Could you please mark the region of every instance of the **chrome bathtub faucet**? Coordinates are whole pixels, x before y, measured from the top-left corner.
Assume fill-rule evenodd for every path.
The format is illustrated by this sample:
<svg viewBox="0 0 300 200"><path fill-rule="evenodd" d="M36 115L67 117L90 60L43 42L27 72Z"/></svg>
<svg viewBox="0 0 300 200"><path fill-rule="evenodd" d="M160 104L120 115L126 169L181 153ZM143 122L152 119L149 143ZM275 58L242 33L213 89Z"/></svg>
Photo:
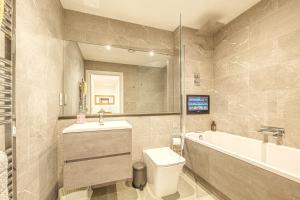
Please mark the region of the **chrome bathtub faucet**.
<svg viewBox="0 0 300 200"><path fill-rule="evenodd" d="M268 142L268 136L272 136L272 137L276 138L276 142L277 144L281 144L282 143L282 139L285 134L285 129L283 128L267 126L262 126L258 132L260 132L264 137L263 141L266 142Z"/></svg>

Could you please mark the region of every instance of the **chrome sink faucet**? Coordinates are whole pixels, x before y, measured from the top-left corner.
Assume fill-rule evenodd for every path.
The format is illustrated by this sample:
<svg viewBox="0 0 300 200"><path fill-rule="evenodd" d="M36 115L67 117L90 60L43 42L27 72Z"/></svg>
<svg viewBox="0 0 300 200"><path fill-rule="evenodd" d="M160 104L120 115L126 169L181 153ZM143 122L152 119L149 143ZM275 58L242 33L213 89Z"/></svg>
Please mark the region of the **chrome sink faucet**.
<svg viewBox="0 0 300 200"><path fill-rule="evenodd" d="M98 112L99 114L99 121L100 125L104 125L104 115L105 111L106 110L102 109Z"/></svg>
<svg viewBox="0 0 300 200"><path fill-rule="evenodd" d="M272 136L277 139L277 144L278 144L282 143L282 139L285 134L285 129L283 128L267 126L262 126L258 132L260 132L264 137L263 141L266 142L268 142L268 136Z"/></svg>

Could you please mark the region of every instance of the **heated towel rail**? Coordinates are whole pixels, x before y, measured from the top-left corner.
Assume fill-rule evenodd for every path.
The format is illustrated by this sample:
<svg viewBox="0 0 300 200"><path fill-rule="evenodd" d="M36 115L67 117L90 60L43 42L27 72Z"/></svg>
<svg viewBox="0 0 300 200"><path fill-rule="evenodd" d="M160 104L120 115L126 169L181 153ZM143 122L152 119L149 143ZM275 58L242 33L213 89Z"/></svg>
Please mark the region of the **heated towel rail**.
<svg viewBox="0 0 300 200"><path fill-rule="evenodd" d="M15 189L14 178L14 153L13 136L14 112L14 77L15 72L14 65L15 65L14 58L14 23L14 16L15 0L0 0L0 3L2 3L2 18L0 15L0 20L1 24L0 27L1 33L0 40L1 38L0 55L0 131L3 133L5 141L4 140L5 151L8 157L8 187L9 199L15 199L14 193Z"/></svg>

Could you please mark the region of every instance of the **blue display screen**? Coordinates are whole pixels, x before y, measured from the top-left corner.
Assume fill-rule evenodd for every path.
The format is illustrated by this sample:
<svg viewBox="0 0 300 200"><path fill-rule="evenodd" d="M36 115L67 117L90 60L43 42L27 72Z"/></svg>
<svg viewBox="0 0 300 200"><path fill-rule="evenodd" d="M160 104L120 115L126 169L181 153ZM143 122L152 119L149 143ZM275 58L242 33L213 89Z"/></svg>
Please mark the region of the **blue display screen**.
<svg viewBox="0 0 300 200"><path fill-rule="evenodd" d="M187 98L187 112L190 113L209 113L209 96L207 95L188 95Z"/></svg>

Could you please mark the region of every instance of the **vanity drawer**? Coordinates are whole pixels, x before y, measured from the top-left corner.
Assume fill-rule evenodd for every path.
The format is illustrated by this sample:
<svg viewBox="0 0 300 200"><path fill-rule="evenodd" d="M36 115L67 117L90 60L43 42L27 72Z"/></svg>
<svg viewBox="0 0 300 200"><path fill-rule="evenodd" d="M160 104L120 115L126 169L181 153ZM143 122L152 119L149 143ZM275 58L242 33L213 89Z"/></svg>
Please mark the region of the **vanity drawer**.
<svg viewBox="0 0 300 200"><path fill-rule="evenodd" d="M104 130L92 132L68 133L63 135L64 151L64 161L76 160L78 159L95 158L101 156L106 156L110 155L126 153L131 152L131 129L121 129L117 130Z"/></svg>
<svg viewBox="0 0 300 200"><path fill-rule="evenodd" d="M131 178L131 154L95 159L79 161L67 163L64 164L64 187L71 189L90 186L95 185Z"/></svg>

